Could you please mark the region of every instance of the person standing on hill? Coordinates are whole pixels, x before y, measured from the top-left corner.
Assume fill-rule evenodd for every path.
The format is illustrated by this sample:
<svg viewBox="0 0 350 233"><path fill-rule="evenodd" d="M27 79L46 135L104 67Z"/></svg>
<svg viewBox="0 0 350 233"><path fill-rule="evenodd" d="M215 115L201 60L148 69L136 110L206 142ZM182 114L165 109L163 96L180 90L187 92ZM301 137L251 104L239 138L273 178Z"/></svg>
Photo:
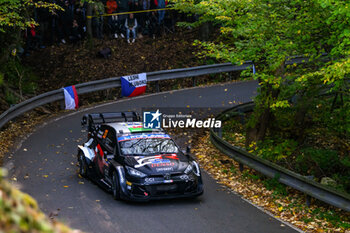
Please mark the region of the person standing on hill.
<svg viewBox="0 0 350 233"><path fill-rule="evenodd" d="M111 33L112 36L114 36L114 38L118 38L118 36L116 32L116 25L117 17L115 16L108 16L108 23ZM117 4L116 0L109 0L106 2L107 14L112 14L117 12Z"/></svg>
<svg viewBox="0 0 350 233"><path fill-rule="evenodd" d="M129 7L128 0L117 0L118 10L119 13L127 12L129 11ZM124 29L123 25L125 24L125 21L127 17L127 14L120 14L122 15L118 15L118 25L121 25L121 29ZM124 35L122 31L120 35L123 39L124 37Z"/></svg>
<svg viewBox="0 0 350 233"><path fill-rule="evenodd" d="M117 4L116 0L107 0L106 5L107 10L107 14L111 14L116 12L117 10L118 5Z"/></svg>
<svg viewBox="0 0 350 233"><path fill-rule="evenodd" d="M161 9L165 8L168 2L169 1L163 0L154 0L154 3L157 7L157 9ZM158 13L158 24L161 24L163 22L165 14L165 11L163 10L159 10Z"/></svg>

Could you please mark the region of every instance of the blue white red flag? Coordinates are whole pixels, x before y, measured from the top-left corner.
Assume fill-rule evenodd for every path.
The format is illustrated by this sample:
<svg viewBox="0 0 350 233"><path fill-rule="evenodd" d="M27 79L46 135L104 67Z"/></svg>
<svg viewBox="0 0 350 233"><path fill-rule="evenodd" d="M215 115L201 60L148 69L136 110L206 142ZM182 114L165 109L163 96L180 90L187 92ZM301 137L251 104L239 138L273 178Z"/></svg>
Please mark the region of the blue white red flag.
<svg viewBox="0 0 350 233"><path fill-rule="evenodd" d="M65 87L63 88L65 99L65 109L77 109L79 106L79 101L76 89L74 85L72 86Z"/></svg>
<svg viewBox="0 0 350 233"><path fill-rule="evenodd" d="M147 84L147 77L146 73L140 73L142 74L138 74L127 76L125 76L121 77L121 84L122 92L122 96L127 97L131 97L143 94L145 92Z"/></svg>

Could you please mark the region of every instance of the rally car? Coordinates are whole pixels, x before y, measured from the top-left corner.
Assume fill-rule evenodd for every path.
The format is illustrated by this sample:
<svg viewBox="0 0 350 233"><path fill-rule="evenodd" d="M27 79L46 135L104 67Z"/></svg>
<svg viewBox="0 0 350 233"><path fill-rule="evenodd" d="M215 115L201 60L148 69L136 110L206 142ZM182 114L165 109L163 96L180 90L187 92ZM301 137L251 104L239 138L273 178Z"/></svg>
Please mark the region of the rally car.
<svg viewBox="0 0 350 233"><path fill-rule="evenodd" d="M139 116L136 112L116 112L114 113L97 113L84 115L82 119L82 125L86 127L88 132L88 139L84 144L78 146L78 154L79 172L81 176L90 178L109 191L113 193L114 199L121 199L139 201L146 201L154 199L160 199L182 197L191 197L203 194L203 186L201 172L197 162L193 159L189 153L182 152L179 147L163 129L148 129L144 128Z"/></svg>

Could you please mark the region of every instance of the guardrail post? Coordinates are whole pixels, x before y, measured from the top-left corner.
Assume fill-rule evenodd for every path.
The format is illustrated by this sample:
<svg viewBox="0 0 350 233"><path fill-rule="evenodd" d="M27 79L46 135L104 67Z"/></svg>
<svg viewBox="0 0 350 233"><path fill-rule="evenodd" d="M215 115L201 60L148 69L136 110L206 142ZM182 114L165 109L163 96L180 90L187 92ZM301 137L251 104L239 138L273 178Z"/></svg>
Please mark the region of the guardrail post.
<svg viewBox="0 0 350 233"><path fill-rule="evenodd" d="M311 196L307 195L306 196L306 205L309 209L311 205Z"/></svg>
<svg viewBox="0 0 350 233"><path fill-rule="evenodd" d="M160 92L160 90L159 81L156 81L156 92Z"/></svg>
<svg viewBox="0 0 350 233"><path fill-rule="evenodd" d="M218 135L221 139L222 137L222 128L220 127L221 128L217 128Z"/></svg>
<svg viewBox="0 0 350 233"><path fill-rule="evenodd" d="M245 115L242 111L238 111L240 114L240 120L242 125L246 124L245 123Z"/></svg>
<svg viewBox="0 0 350 233"><path fill-rule="evenodd" d="M196 78L194 77L192 77L193 87L197 86L196 85Z"/></svg>
<svg viewBox="0 0 350 233"><path fill-rule="evenodd" d="M306 195L306 205L309 209L311 205L311 196L307 194ZM314 176L312 175L310 176L306 176L307 179L312 180L314 179Z"/></svg>
<svg viewBox="0 0 350 233"><path fill-rule="evenodd" d="M60 109L63 110L65 109L65 100L64 99L60 101Z"/></svg>
<svg viewBox="0 0 350 233"><path fill-rule="evenodd" d="M244 168L244 165L241 163L239 163L239 168L240 172L243 172Z"/></svg>

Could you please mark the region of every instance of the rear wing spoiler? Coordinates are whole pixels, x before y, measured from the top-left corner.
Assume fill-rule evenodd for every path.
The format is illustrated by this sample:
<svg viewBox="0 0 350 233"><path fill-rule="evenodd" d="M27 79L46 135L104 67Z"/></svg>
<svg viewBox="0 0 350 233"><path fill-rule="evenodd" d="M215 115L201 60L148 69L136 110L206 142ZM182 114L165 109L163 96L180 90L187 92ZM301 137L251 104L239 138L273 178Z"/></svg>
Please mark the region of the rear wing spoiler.
<svg viewBox="0 0 350 233"><path fill-rule="evenodd" d="M97 125L99 125L105 123L121 122L136 121L140 121L140 117L138 113L136 112L129 111L127 112L115 112L97 113L93 113L84 115L82 119L81 124L83 127L88 127L89 131L91 131Z"/></svg>

